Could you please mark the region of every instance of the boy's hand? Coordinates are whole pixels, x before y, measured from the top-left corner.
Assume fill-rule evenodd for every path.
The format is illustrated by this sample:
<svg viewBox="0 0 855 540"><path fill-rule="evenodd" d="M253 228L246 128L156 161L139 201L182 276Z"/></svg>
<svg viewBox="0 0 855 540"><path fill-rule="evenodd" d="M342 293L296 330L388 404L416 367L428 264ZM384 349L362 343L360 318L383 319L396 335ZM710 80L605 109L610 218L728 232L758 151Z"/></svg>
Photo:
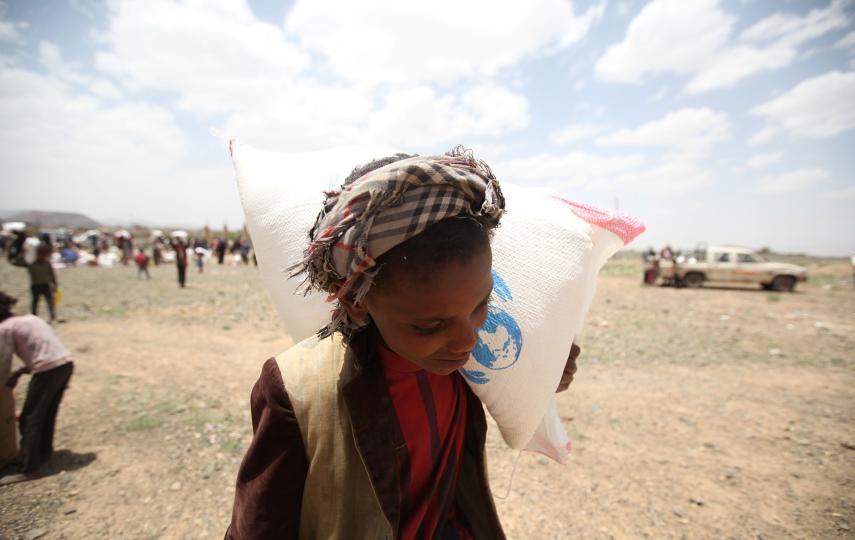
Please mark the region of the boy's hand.
<svg viewBox="0 0 855 540"><path fill-rule="evenodd" d="M566 364L558 387L556 392L563 392L569 387L577 370L576 361L581 351L580 347L573 342L568 359Z"/></svg>

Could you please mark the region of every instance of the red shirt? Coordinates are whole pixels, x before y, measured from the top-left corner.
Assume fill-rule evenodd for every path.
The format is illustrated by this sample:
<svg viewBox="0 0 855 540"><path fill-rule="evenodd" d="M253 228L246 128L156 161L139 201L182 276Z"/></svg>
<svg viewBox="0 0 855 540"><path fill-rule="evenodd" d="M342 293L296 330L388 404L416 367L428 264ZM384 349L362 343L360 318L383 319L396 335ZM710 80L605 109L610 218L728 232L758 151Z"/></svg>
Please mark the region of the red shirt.
<svg viewBox="0 0 855 540"><path fill-rule="evenodd" d="M404 540L428 538L471 538L455 508L456 485L459 474L466 427L466 396L463 378L456 372L447 376L431 374L379 344L378 353L384 365L389 390L406 446L398 455L400 484L401 518L399 536Z"/></svg>
<svg viewBox="0 0 855 540"><path fill-rule="evenodd" d="M141 252L140 252L136 255L135 260L136 264L141 267L146 267L149 261L149 257L145 254Z"/></svg>

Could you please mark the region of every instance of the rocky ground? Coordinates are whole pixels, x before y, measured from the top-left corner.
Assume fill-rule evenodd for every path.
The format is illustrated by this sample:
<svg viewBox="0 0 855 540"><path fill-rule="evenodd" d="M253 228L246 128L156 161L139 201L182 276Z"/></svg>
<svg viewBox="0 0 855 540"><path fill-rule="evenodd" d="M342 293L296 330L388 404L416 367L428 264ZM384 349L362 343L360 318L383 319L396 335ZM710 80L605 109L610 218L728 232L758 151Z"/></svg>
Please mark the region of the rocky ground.
<svg viewBox="0 0 855 540"><path fill-rule="evenodd" d="M617 260L606 267L586 329L576 382L557 401L575 448L570 463L563 467L531 453L518 456L504 446L494 428L488 442L491 481L502 519L510 538L852 538L855 514L855 300L846 262L812 261L812 281L792 295L734 288L683 290L640 286L640 267L635 261ZM236 467L251 437L248 394L263 360L289 346L254 268L209 266L204 274L190 273L188 290L177 290L173 267L153 268L151 282L136 281L132 268L59 270L65 293L57 332L75 355L76 370L60 412L56 445L59 450L39 480L0 488L0 539L71 538L221 538L229 520ZM21 297L21 310L28 303L26 273L0 261L0 287ZM26 389L26 378L15 391L19 409Z"/></svg>

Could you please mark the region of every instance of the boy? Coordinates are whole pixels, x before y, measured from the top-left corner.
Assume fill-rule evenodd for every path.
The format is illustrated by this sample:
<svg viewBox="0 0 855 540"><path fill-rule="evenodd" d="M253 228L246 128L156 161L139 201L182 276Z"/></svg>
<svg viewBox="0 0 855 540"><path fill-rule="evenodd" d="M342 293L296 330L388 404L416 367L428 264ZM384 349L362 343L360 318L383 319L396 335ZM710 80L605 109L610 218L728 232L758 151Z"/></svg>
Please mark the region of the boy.
<svg viewBox="0 0 855 540"><path fill-rule="evenodd" d="M504 198L488 166L460 147L445 155L425 157L398 155L371 163L351 174L341 192L330 192L311 234L302 269L312 287L328 292L338 303L331 322L314 337L267 361L251 395L254 438L239 469L232 521L226 538L504 538L487 480L485 457L486 422L482 406L458 373L477 343L477 329L485 322L492 286L490 237L503 212ZM561 385L568 384L576 365L570 361Z"/></svg>
<svg viewBox="0 0 855 540"><path fill-rule="evenodd" d="M13 464L3 469L0 486L29 479L35 470L49 459L53 451L53 437L59 405L72 373L73 365L71 354L61 342L48 324L34 315L13 316L10 309L18 300L0 291L0 383L13 389L22 373L33 373L20 417L19 426L21 437L20 450ZM13 352L25 363L24 367L10 373Z"/></svg>
<svg viewBox="0 0 855 540"><path fill-rule="evenodd" d="M143 248L139 248L137 255L135 257L135 262L137 265L138 270L137 273L137 278L141 279L144 274L146 279L150 280L150 274L148 269L149 259Z"/></svg>
<svg viewBox="0 0 855 540"><path fill-rule="evenodd" d="M50 259L52 252L52 248L46 244L40 244L37 249L36 260L28 266L21 257L15 264L19 266L24 266L27 268L31 284L31 311L33 315L37 315L39 299L43 295L47 304L51 323L56 322L56 316L53 295L58 286L55 274Z"/></svg>
<svg viewBox="0 0 855 540"><path fill-rule="evenodd" d="M199 274L202 274L204 270L204 266L205 250L201 247L196 247L194 251L196 260L197 269Z"/></svg>

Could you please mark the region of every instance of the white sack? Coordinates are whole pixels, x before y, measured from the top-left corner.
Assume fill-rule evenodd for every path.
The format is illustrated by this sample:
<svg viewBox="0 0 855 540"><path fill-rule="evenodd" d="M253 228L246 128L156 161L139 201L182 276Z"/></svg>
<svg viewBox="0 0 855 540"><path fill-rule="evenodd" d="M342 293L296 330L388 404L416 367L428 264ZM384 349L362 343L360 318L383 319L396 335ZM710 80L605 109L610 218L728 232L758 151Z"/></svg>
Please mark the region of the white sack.
<svg viewBox="0 0 855 540"><path fill-rule="evenodd" d="M37 259L38 250L42 242L38 238L32 237L27 237L24 242L22 249L23 255L24 260L26 264L33 264Z"/></svg>
<svg viewBox="0 0 855 540"><path fill-rule="evenodd" d="M470 360L461 371L472 388L494 417L507 444L513 448L538 451L562 463L565 459L569 442L552 401L573 343L579 336L595 292L597 274L606 260L625 244L621 236L592 223L627 224L623 217L572 203L545 193L502 181L502 187L506 200L506 212L493 238L494 296L486 322L479 331L479 341ZM497 177L501 181L501 169L494 168ZM641 232L637 224L633 236Z"/></svg>
<svg viewBox="0 0 855 540"><path fill-rule="evenodd" d="M493 239L494 297L486 325L479 332L479 343L461 372L496 421L505 441L511 448L538 451L563 463L570 445L553 401L573 340L578 337L594 295L597 273L607 259L644 229L637 221L617 213L606 212L502 181L501 170L493 168L505 194L507 211ZM285 269L300 261L308 241L308 233L322 205L324 189L337 188L355 166L395 152L383 147L355 147L291 154L263 152L232 142L231 149L247 226L256 252L262 277L290 336L298 342L312 335L328 321L332 306L324 302L325 294L295 295L299 280L288 278Z"/></svg>
<svg viewBox="0 0 855 540"><path fill-rule="evenodd" d="M233 142L232 153L237 175L240 194L248 228L262 277L285 328L294 341L298 342L314 334L331 319L332 305L324 301L325 296L320 293L304 296L296 291L300 279L289 279L285 269L301 261L308 242L308 232L313 225L324 201L323 191L340 185L357 165L365 163L374 158L394 154L394 150L382 147L351 147L312 152L286 154L260 151Z"/></svg>
<svg viewBox="0 0 855 540"><path fill-rule="evenodd" d="M9 232L22 232L26 230L26 223L22 222L6 222L2 224L2 230Z"/></svg>

